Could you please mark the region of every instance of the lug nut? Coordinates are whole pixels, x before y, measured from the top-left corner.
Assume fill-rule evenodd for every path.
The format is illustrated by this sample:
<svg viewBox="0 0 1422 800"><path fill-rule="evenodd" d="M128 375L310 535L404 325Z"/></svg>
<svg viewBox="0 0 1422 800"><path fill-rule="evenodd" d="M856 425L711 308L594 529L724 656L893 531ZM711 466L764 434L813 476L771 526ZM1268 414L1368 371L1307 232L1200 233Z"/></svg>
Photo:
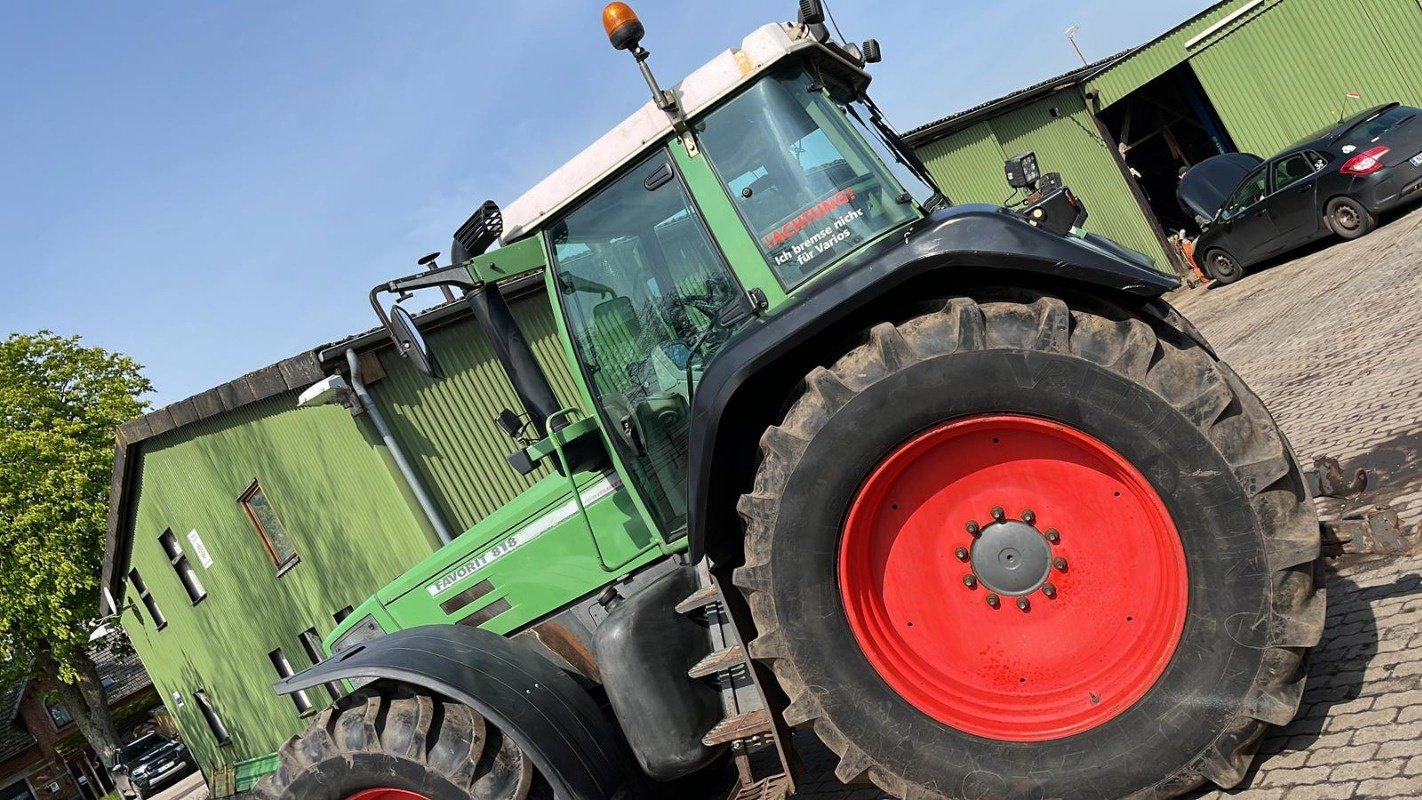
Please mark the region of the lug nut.
<svg viewBox="0 0 1422 800"><path fill-rule="evenodd" d="M1053 559L1052 566L1059 571L1065 571L1068 565L1066 559L1062 557L1057 557Z"/></svg>
<svg viewBox="0 0 1422 800"><path fill-rule="evenodd" d="M1005 513L1001 507L993 507L990 513L993 519L999 522L1003 520L1005 516Z"/></svg>
<svg viewBox="0 0 1422 800"><path fill-rule="evenodd" d="M1051 583L1047 583L1042 586L1042 593L1049 599L1054 599L1057 595L1057 588Z"/></svg>
<svg viewBox="0 0 1422 800"><path fill-rule="evenodd" d="M1060 533L1055 529L1049 529L1046 533L1046 539L1052 544L1057 544L1060 540Z"/></svg>
<svg viewBox="0 0 1422 800"><path fill-rule="evenodd" d="M955 556L962 561L968 561L970 557L970 554L968 549L964 547L958 547L955 551Z"/></svg>
<svg viewBox="0 0 1422 800"><path fill-rule="evenodd" d="M1027 597L1023 596L1017 598L1016 604L1019 609L1024 612L1028 611L1030 608L1030 603Z"/></svg>
<svg viewBox="0 0 1422 800"><path fill-rule="evenodd" d="M988 594L986 599L989 606L995 609L999 607L1001 601L998 595L994 593Z"/></svg>
<svg viewBox="0 0 1422 800"><path fill-rule="evenodd" d="M1029 525L1035 524L1036 518L1035 514L1031 509L1027 509L1022 512L1021 517L1022 521Z"/></svg>
<svg viewBox="0 0 1422 800"><path fill-rule="evenodd" d="M963 582L966 587L972 589L977 585L977 579L974 574L964 575Z"/></svg>
<svg viewBox="0 0 1422 800"><path fill-rule="evenodd" d="M966 529L968 533L974 536L978 535L980 531L980 525L975 521L971 520L966 523Z"/></svg>

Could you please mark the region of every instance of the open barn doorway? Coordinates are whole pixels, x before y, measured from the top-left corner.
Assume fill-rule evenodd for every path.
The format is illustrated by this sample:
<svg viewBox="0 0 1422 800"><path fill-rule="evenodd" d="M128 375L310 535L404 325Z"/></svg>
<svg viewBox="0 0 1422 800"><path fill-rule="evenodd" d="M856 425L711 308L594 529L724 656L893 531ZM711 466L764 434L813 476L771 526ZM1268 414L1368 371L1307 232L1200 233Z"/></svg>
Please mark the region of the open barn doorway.
<svg viewBox="0 0 1422 800"><path fill-rule="evenodd" d="M1180 207L1175 197L1180 177L1186 169L1214 155L1236 151L1234 143L1199 80L1187 63L1175 67L1100 112L1098 117L1117 143L1124 162L1137 183L1145 200L1168 235L1185 231L1187 237L1195 237L1200 231L1196 221Z"/></svg>

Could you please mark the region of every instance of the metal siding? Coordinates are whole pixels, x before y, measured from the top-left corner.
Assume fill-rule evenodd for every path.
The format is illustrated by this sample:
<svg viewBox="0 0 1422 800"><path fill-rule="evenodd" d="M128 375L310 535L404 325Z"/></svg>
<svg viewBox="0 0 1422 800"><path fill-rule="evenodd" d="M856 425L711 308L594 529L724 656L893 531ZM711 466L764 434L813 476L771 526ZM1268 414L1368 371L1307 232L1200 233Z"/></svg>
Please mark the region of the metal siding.
<svg viewBox="0 0 1422 800"><path fill-rule="evenodd" d="M406 360L387 348L378 354L387 376L369 388L448 525L456 531L464 531L547 474L546 466L522 477L508 465L505 456L516 448L516 444L492 423L502 409L520 410L520 405L489 344L473 320L467 319L430 333L427 338L448 377L432 382L416 372ZM558 337L553 314L545 293L540 291L510 303L515 316L563 404L577 406L575 386Z"/></svg>
<svg viewBox="0 0 1422 800"><path fill-rule="evenodd" d="M323 636L334 626L332 614L347 605L356 605L436 548L436 541L403 493L369 424L338 405L297 409L295 393L280 395L158 437L142 445L136 494L132 559L169 624L156 631L146 611L124 611L123 626L185 739L209 776L224 765L270 753L305 725L289 698L277 696L270 687L277 677L267 654L280 646L298 671L308 664L297 634L313 626ZM301 561L280 577L236 498L257 477L297 549ZM193 606L157 538L171 528L208 594ZM232 744L218 747L210 734L192 695L204 688L230 731ZM203 566L185 534L196 528L213 560L211 569ZM329 702L324 689L309 692L317 708ZM174 691L184 699L183 708L175 706ZM126 597L143 607L134 592Z"/></svg>
<svg viewBox="0 0 1422 800"><path fill-rule="evenodd" d="M1001 166L1006 157L990 125L983 122L926 145L917 152L941 188L955 204L982 203L1000 204L1009 191L1003 179Z"/></svg>
<svg viewBox="0 0 1422 800"><path fill-rule="evenodd" d="M1012 153L1036 151L1043 172L1060 172L1068 186L1081 197L1090 213L1085 229L1111 238L1154 259L1156 268L1171 275L1173 270L1148 222L1124 178L1108 145L1100 136L1094 120L1087 111L1080 95L1073 91L1044 98L990 122L1005 151ZM1048 111L1057 107L1064 116L1054 120Z"/></svg>
<svg viewBox="0 0 1422 800"><path fill-rule="evenodd" d="M1157 77L1183 62L1193 54L1185 49L1185 43L1244 6L1252 0L1228 0L1209 9L1141 49L1092 80L1089 85L1100 94L1095 104L1098 110L1108 107ZM1255 9L1230 25L1231 29L1242 25L1259 11ZM1262 7L1267 7L1282 0L1266 0Z"/></svg>
<svg viewBox="0 0 1422 800"><path fill-rule="evenodd" d="M1282 0L1244 24L1213 40L1190 61L1239 149L1266 157L1336 122L1345 108L1344 95L1351 90L1361 91L1363 99L1346 103L1346 113L1354 113L1380 103L1396 100L1411 104L1422 104L1422 59L1417 42L1422 42L1422 14L1414 0Z"/></svg>

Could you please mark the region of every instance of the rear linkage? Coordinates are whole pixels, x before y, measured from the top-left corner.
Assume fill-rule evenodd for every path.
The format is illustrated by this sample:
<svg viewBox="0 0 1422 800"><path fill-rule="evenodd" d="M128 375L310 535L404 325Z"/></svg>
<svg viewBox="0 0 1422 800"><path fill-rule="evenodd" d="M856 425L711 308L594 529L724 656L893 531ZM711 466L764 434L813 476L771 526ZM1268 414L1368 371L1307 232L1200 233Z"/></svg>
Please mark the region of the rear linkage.
<svg viewBox="0 0 1422 800"><path fill-rule="evenodd" d="M1401 555L1411 552L1422 538L1422 524L1411 530L1404 529L1397 511L1388 505L1375 504L1345 511L1341 516L1320 521L1320 526L1324 555L1331 558L1347 555ZM1336 458L1324 456L1315 459L1312 468L1305 470L1305 478L1314 497L1341 500L1355 499L1365 491L1368 485L1368 475L1363 469L1356 470L1350 480L1346 479L1340 463Z"/></svg>

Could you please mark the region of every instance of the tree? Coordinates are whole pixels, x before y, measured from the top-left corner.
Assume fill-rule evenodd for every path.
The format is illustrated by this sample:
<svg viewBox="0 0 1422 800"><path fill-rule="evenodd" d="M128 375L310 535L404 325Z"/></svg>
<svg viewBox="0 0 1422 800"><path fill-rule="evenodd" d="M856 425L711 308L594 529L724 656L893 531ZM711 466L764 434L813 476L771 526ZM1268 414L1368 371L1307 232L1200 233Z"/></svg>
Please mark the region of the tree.
<svg viewBox="0 0 1422 800"><path fill-rule="evenodd" d="M139 365L128 356L82 345L79 337L61 337L44 330L32 335L12 334L0 342L0 666L0 678L34 680L63 699L80 731L109 768L119 747L104 688L90 653L90 634L99 622L99 587L117 426L147 409L141 395L152 390Z"/></svg>

